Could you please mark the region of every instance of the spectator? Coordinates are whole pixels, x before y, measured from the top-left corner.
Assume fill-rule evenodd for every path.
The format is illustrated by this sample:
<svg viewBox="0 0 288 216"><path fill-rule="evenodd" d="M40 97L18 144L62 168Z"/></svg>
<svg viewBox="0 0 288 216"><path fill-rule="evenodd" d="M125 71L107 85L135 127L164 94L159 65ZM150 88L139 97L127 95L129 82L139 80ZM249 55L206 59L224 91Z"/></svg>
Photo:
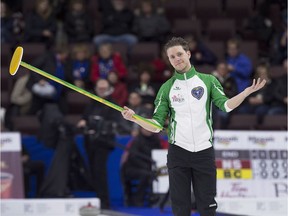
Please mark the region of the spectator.
<svg viewBox="0 0 288 216"><path fill-rule="evenodd" d="M287 25L284 30L279 33L275 34L275 39L273 42L273 51L271 55L271 58L272 64L279 65L287 58L287 46L288 32Z"/></svg>
<svg viewBox="0 0 288 216"><path fill-rule="evenodd" d="M287 66L287 59L285 59L283 63L283 67L285 68L286 74L276 79L278 80L274 81L276 82L276 85L275 92L274 92L277 103L276 103L269 109L268 114L271 115L283 114L287 114L287 75L288 71Z"/></svg>
<svg viewBox="0 0 288 216"><path fill-rule="evenodd" d="M131 10L126 7L126 0L100 0L99 3L102 9L103 19L103 23L102 21L103 26L102 33L94 37L94 42L97 48L100 44L105 43L118 43L116 42L124 43L131 48L137 41L137 37L132 34L132 28L134 20L134 16Z"/></svg>
<svg viewBox="0 0 288 216"><path fill-rule="evenodd" d="M50 3L49 0L37 0L35 6L35 10L31 12L30 13L27 17L25 30L26 32L26 42L44 42L49 49L54 43L55 36L57 28L56 19L55 15L53 11L53 8Z"/></svg>
<svg viewBox="0 0 288 216"><path fill-rule="evenodd" d="M21 72L22 74L16 81L13 87L10 100L11 100L11 104L15 107L15 113L22 115L23 115L27 114L30 109L32 100L32 94L30 90L26 86L30 76L30 72L27 70L23 70L25 71Z"/></svg>
<svg viewBox="0 0 288 216"><path fill-rule="evenodd" d="M246 23L244 25L244 32L246 32L250 35L249 39L251 39L251 35L253 39L258 41L259 47L262 55L267 55L268 49L269 49L269 45L273 35L273 27L272 22L267 13L260 8L258 8L252 16L248 18ZM245 39L245 34L244 37Z"/></svg>
<svg viewBox="0 0 288 216"><path fill-rule="evenodd" d="M87 42L91 42L93 30L91 21L92 19L89 15L89 14L85 8L84 0L72 0L70 3L70 9L66 14L65 18L64 27L68 37L68 41L71 43Z"/></svg>
<svg viewBox="0 0 288 216"><path fill-rule="evenodd" d="M143 206L144 204L145 197L147 194L149 198L151 197L152 183L153 180L156 176L152 169L153 162L151 152L154 149L162 149L161 142L159 136L142 128L141 128L139 133L128 145L128 150L123 154L121 171L122 179L125 195L127 198L128 205L135 206ZM139 181L136 191L130 197L129 194L131 188L129 188L129 182L136 180Z"/></svg>
<svg viewBox="0 0 288 216"><path fill-rule="evenodd" d="M130 91L134 91L141 95L142 99L142 104L147 105L151 108L153 107L153 104L154 98L156 95L156 91L155 87L151 82L151 76L152 72L150 68L148 67L140 67L140 71L139 79L138 83L131 87Z"/></svg>
<svg viewBox="0 0 288 216"><path fill-rule="evenodd" d="M10 103L5 116L5 125L9 130L13 130L14 127L12 119L15 117L28 114L30 109L31 109L32 97L32 93L27 87L27 83L29 79L30 75L28 70L24 70L14 84L10 98Z"/></svg>
<svg viewBox="0 0 288 216"><path fill-rule="evenodd" d="M140 115L147 109L142 103L142 98L140 94L136 92L130 92L128 98L128 102L127 106L135 108L134 109L136 114ZM138 125L134 123L122 120L119 121L121 121L122 129L124 134L132 134L130 135L134 137L139 134L139 129L140 129Z"/></svg>
<svg viewBox="0 0 288 216"><path fill-rule="evenodd" d="M58 104L62 112L66 113L67 109L67 104L65 96L67 88L64 88L64 86L51 80L48 80L42 76L41 76L36 73L31 73L30 77L27 84L27 88L31 91L33 95L31 109L29 112L31 114L35 114L42 109L45 104L50 103L54 103ZM34 63L34 66L59 78L66 81L71 82L70 73L71 75L71 62L69 58L69 51L67 47L57 47L52 52L52 50L39 57Z"/></svg>
<svg viewBox="0 0 288 216"><path fill-rule="evenodd" d="M80 88L86 89L90 89L91 86L90 79L91 64L90 57L90 49L87 44L77 44L73 47L72 56L72 71L71 69L72 75L71 74L74 85Z"/></svg>
<svg viewBox="0 0 288 216"><path fill-rule="evenodd" d="M113 92L111 96L114 101L120 106L123 107L127 102L128 96L128 92L127 87L125 83L119 80L118 75L116 72L112 71L108 74L108 80L110 84L113 88Z"/></svg>
<svg viewBox="0 0 288 216"><path fill-rule="evenodd" d="M9 12L9 10L7 5L5 2L1 1L1 29L0 27L1 33L1 43L9 43L12 41L13 37L12 38L13 32L13 19Z"/></svg>
<svg viewBox="0 0 288 216"><path fill-rule="evenodd" d="M165 36L170 32L170 25L166 17L156 12L155 9L151 0L142 0L141 5L140 11L136 16L133 26L133 31L137 36L140 41L153 41L161 43L165 40Z"/></svg>
<svg viewBox="0 0 288 216"><path fill-rule="evenodd" d="M217 66L215 71L211 73L218 79L221 84L223 88L224 92L228 98L231 98L237 94L237 88L235 79L230 75L226 62L219 62ZM230 114L226 112L224 112L214 106L213 107L213 121L216 126L214 127L217 128L225 129L228 124L229 120Z"/></svg>
<svg viewBox="0 0 288 216"><path fill-rule="evenodd" d="M276 84L275 80L271 79L269 72L269 67L265 64L261 64L256 67L255 78L255 79L262 78L260 79L265 79L267 83L266 84L261 90L250 95L248 98L246 106L247 106L246 111L245 108L245 103L242 108L240 105L239 110L240 114L244 110L245 113L252 114L256 114L258 118L259 123L261 123L263 119L263 117L267 114L270 107L277 105L277 101L275 101L275 94Z"/></svg>
<svg viewBox="0 0 288 216"><path fill-rule="evenodd" d="M191 64L196 65L202 65L206 64L211 65L215 65L217 59L213 52L206 47L202 42L198 40L192 35L188 35L184 38L189 44L189 49L191 53L191 57L190 60Z"/></svg>
<svg viewBox="0 0 288 216"><path fill-rule="evenodd" d="M23 33L25 24L24 22L22 13L18 12L11 12L10 7L6 5L8 2L1 1L1 29L0 27L1 35L1 43L10 43L14 45L14 43L22 42L23 38Z"/></svg>
<svg viewBox="0 0 288 216"><path fill-rule="evenodd" d="M161 56L155 59L151 62L151 64L155 73L153 77L153 81L154 81L158 84L165 82L168 79L173 75L174 71L173 67L170 64L166 54L163 50L161 53Z"/></svg>
<svg viewBox="0 0 288 216"><path fill-rule="evenodd" d="M242 92L246 87L248 87L251 81L252 65L251 60L244 54L239 52L239 45L240 47L239 41L235 39L232 39L227 42L227 58L226 60L228 65L228 69L231 74L232 77L236 80L238 91L238 93Z"/></svg>
<svg viewBox="0 0 288 216"><path fill-rule="evenodd" d="M103 43L105 44L101 44L98 48L98 54L92 56L91 80L94 84L99 78L107 79L108 75L112 70L117 71L120 80L124 80L126 78L127 74L127 70L125 65L120 54L121 53L115 52L113 51L112 46L110 43Z"/></svg>
<svg viewBox="0 0 288 216"><path fill-rule="evenodd" d="M92 179L94 183L95 192L101 201L101 208L108 209L110 208L109 195L108 191L107 170L107 163L108 157L110 153L114 148L115 133L113 129L116 123L119 121L120 117L116 111L105 105L98 102L99 101L92 100L91 104L88 105L83 114L83 118L79 121L77 126L80 128L86 127L87 129L85 133L85 145L86 151L88 155L89 162ZM100 97L111 101L111 95L112 91L108 81L104 79L99 79L95 86L95 93Z"/></svg>

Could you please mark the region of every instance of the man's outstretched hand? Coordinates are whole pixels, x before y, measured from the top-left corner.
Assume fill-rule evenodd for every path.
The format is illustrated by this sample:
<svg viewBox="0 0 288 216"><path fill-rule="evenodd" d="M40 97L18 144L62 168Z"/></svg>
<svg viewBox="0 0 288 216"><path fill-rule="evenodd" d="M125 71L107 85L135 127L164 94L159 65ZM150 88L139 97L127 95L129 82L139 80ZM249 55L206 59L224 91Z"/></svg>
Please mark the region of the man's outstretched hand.
<svg viewBox="0 0 288 216"><path fill-rule="evenodd" d="M253 93L254 92L258 91L259 90L265 86L266 82L267 81L263 79L262 82L260 78L258 78L256 83L256 79L253 79L253 82L251 86L247 87L244 91L246 97Z"/></svg>

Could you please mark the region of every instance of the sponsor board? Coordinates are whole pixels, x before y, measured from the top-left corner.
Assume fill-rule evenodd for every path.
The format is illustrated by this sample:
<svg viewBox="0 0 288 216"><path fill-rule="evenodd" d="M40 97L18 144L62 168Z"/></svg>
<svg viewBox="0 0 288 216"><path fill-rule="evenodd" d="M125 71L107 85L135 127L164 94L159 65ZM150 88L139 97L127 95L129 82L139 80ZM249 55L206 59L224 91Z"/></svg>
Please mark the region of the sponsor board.
<svg viewBox="0 0 288 216"><path fill-rule="evenodd" d="M24 194L23 187L23 173L22 169L21 150L20 134L15 132L2 132L0 140L0 152L1 156L0 165L1 188L0 195L1 199L19 198L23 198Z"/></svg>
<svg viewBox="0 0 288 216"><path fill-rule="evenodd" d="M81 207L86 206L90 203L93 207L100 208L100 200L96 198L90 198L76 199L71 199L13 199L1 200L1 215L4 216L40 216L38 215L45 216L79 216L79 211Z"/></svg>

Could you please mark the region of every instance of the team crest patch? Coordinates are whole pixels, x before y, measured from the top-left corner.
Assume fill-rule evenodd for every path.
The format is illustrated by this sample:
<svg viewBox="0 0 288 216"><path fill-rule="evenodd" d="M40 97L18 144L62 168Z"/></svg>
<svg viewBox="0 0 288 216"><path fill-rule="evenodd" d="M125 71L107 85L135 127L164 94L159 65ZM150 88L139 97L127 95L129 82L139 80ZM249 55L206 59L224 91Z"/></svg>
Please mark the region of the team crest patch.
<svg viewBox="0 0 288 216"><path fill-rule="evenodd" d="M204 93L204 88L200 86L193 88L191 92L192 96L199 100L200 100Z"/></svg>

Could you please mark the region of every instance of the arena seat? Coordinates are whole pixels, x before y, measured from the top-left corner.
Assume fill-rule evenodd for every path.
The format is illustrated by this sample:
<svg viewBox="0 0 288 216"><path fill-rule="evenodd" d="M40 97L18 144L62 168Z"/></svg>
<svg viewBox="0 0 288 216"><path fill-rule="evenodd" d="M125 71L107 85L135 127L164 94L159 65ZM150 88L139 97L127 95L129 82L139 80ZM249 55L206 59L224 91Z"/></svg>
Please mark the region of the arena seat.
<svg viewBox="0 0 288 216"><path fill-rule="evenodd" d="M264 116L263 121L261 125L258 125L258 129L265 130L287 130L287 115L283 114L284 115L268 115Z"/></svg>
<svg viewBox="0 0 288 216"><path fill-rule="evenodd" d="M91 100L93 100L86 96L74 91L68 91L67 94L68 111L69 114L81 114L84 112L85 108L90 102Z"/></svg>
<svg viewBox="0 0 288 216"><path fill-rule="evenodd" d="M130 55L129 62L131 64L137 64L141 62L149 62L158 57L159 55L159 47L158 43L154 42L142 42L135 44L132 48Z"/></svg>
<svg viewBox="0 0 288 216"><path fill-rule="evenodd" d="M9 68L7 67L1 67L1 72L0 70L1 76L1 91L6 91L10 92L12 89L12 77L9 73Z"/></svg>
<svg viewBox="0 0 288 216"><path fill-rule="evenodd" d="M202 22L202 26L207 26L208 21L212 19L222 18L223 16L223 7L222 0L212 0L214 1L208 0L197 0L196 3L195 8L196 6L195 14L196 12L196 17Z"/></svg>
<svg viewBox="0 0 288 216"><path fill-rule="evenodd" d="M78 122L82 119L82 114L78 115L77 114L73 115L67 115L64 117L65 121L66 121L71 124L75 126L76 126Z"/></svg>
<svg viewBox="0 0 288 216"><path fill-rule="evenodd" d="M257 41L242 41L240 44L240 52L242 52L246 55L251 59L253 65L257 65L258 63L258 45Z"/></svg>
<svg viewBox="0 0 288 216"><path fill-rule="evenodd" d="M201 36L202 28L201 23L199 20L189 19L176 19L174 22L174 23L172 31L175 36L180 36L190 35L192 34L198 38Z"/></svg>
<svg viewBox="0 0 288 216"><path fill-rule="evenodd" d="M226 41L231 38L235 36L236 32L235 27L235 23L233 20L229 19L211 19L213 20L209 20L207 30L207 35L209 39L215 41L215 40L220 41Z"/></svg>
<svg viewBox="0 0 288 216"><path fill-rule="evenodd" d="M113 46L113 50L120 53L121 56L124 61L125 62L129 61L127 59L127 53L128 49L126 44L122 43L113 43L112 46Z"/></svg>
<svg viewBox="0 0 288 216"><path fill-rule="evenodd" d="M4 67L9 66L12 55L11 49L11 45L7 43L1 43L1 67Z"/></svg>
<svg viewBox="0 0 288 216"><path fill-rule="evenodd" d="M211 74L215 69L216 68L210 65L203 65L199 66L201 65L197 66L197 64L195 67L197 71L202 73Z"/></svg>
<svg viewBox="0 0 288 216"><path fill-rule="evenodd" d="M220 41L214 41L206 40L202 42L204 43L204 45L208 48L216 55L218 62L225 59L225 47L224 42Z"/></svg>
<svg viewBox="0 0 288 216"><path fill-rule="evenodd" d="M285 75L286 73L287 75L287 72L283 66L272 66L270 69L270 74L271 78L278 78Z"/></svg>
<svg viewBox="0 0 288 216"><path fill-rule="evenodd" d="M191 11L193 11L193 0L180 0L182 1L176 0L172 0L165 2L165 4L163 5L164 9L164 13L166 17L170 22L173 26L173 22L177 19L188 19L191 15Z"/></svg>
<svg viewBox="0 0 288 216"><path fill-rule="evenodd" d="M256 129L257 125L257 116L253 114L232 114L230 117L229 123L227 127L227 129L234 130L249 130Z"/></svg>
<svg viewBox="0 0 288 216"><path fill-rule="evenodd" d="M19 116L13 117L12 122L14 127L14 131L18 131L22 133L20 134L27 135L37 135L40 127L40 123L37 116L33 116L27 115L29 116Z"/></svg>
<svg viewBox="0 0 288 216"><path fill-rule="evenodd" d="M242 23L244 19L251 16L253 8L253 1L249 0L240 0L242 1L236 0L229 0L227 1L226 2L226 15L228 18L232 18L236 22L236 26L241 26Z"/></svg>
<svg viewBox="0 0 288 216"><path fill-rule="evenodd" d="M40 56L44 54L46 52L46 48L44 43L24 43L20 46L22 46L24 50L23 61L24 61L29 64L32 64L35 59Z"/></svg>
<svg viewBox="0 0 288 216"><path fill-rule="evenodd" d="M7 109L10 103L10 94L9 92L4 90L4 92L1 88L1 107L3 107Z"/></svg>

